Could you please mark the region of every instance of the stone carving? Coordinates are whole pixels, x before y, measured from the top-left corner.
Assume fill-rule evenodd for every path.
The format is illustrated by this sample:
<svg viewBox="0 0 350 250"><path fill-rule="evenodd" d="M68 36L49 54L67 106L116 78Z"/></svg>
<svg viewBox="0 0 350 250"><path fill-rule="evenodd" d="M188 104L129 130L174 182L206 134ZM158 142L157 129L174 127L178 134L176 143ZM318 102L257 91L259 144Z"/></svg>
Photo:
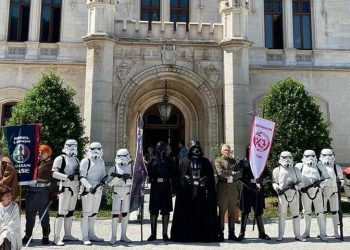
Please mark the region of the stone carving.
<svg viewBox="0 0 350 250"><path fill-rule="evenodd" d="M116 67L116 71L115 75L119 80L119 81L122 85L127 77L128 77L131 70L131 65L124 61Z"/></svg>
<svg viewBox="0 0 350 250"><path fill-rule="evenodd" d="M176 46L174 45L163 45L162 48L161 53L162 63L165 64L171 64L171 65L175 64L176 60Z"/></svg>
<svg viewBox="0 0 350 250"><path fill-rule="evenodd" d="M221 74L219 70L213 65L208 65L210 66L201 66L201 75L206 79L207 79L212 86L212 87L216 87L219 82L221 78Z"/></svg>
<svg viewBox="0 0 350 250"><path fill-rule="evenodd" d="M40 48L40 55L45 56L57 56L58 54L58 49L56 48Z"/></svg>
<svg viewBox="0 0 350 250"><path fill-rule="evenodd" d="M20 47L8 47L8 53L9 55L24 56L26 53L26 48Z"/></svg>

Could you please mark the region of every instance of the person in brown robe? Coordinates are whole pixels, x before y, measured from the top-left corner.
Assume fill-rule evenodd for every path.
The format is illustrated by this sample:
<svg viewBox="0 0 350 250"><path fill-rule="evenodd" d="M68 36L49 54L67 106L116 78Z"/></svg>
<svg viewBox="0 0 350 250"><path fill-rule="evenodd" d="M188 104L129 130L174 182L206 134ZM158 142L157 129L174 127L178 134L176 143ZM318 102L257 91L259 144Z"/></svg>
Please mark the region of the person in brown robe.
<svg viewBox="0 0 350 250"><path fill-rule="evenodd" d="M19 190L17 174L16 170L9 156L5 155L1 160L0 179L0 187L5 185L10 187L12 191L12 199L15 200L19 194Z"/></svg>

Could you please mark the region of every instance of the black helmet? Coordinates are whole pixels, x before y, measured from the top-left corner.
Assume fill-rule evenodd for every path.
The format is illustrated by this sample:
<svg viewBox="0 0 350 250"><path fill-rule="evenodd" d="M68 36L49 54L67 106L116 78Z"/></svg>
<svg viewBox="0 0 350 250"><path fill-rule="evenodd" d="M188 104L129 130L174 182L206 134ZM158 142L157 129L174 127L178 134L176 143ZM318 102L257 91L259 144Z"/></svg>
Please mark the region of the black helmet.
<svg viewBox="0 0 350 250"><path fill-rule="evenodd" d="M188 147L189 148L188 151L188 157L190 158L195 157L199 157L203 156L203 152L201 148L200 143L198 140L191 140Z"/></svg>
<svg viewBox="0 0 350 250"><path fill-rule="evenodd" d="M156 151L161 153L162 152L166 150L166 143L163 141L159 141L156 145Z"/></svg>

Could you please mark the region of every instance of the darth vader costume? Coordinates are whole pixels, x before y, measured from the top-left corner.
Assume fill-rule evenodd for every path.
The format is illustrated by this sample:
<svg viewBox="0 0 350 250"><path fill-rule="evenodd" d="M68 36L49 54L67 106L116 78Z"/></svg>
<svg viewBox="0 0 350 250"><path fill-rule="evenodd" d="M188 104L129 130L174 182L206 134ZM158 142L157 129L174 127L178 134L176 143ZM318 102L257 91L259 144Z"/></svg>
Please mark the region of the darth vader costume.
<svg viewBox="0 0 350 250"><path fill-rule="evenodd" d="M216 197L214 175L212 166L208 159L203 157L203 153L199 141L191 140L189 147L189 152L187 158L182 159L176 171L176 199L171 232L171 240L177 242L214 242L218 241L217 206Z"/></svg>

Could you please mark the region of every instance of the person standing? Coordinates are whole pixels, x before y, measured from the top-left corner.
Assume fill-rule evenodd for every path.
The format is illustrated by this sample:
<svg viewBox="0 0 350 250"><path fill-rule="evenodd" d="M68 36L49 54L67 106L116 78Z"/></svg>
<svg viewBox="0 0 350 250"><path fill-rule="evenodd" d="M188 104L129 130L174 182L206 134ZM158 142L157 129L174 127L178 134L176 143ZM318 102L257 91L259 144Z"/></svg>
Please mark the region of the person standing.
<svg viewBox="0 0 350 250"><path fill-rule="evenodd" d="M180 161L187 156L188 152L185 146L184 147L184 143L181 139L178 144L179 150L178 156L179 160Z"/></svg>
<svg viewBox="0 0 350 250"><path fill-rule="evenodd" d="M300 234L300 219L299 215L300 197L299 191L302 186L302 180L300 170L294 167L294 163L292 155L289 151L282 151L279 157L278 167L274 168L272 176L273 178L273 187L278 195L278 208L279 214L278 229L279 233L278 234L277 241L282 241L285 229L285 219L286 221L288 207L290 208L290 212L292 216L295 240L300 241L305 241Z"/></svg>
<svg viewBox="0 0 350 250"><path fill-rule="evenodd" d="M173 190L174 172L174 164L173 160L169 158L166 154L166 146L165 142L161 141L156 144L156 153L153 159L149 162L147 164L148 175L151 183L150 198L149 211L150 209L151 231L151 235L148 239L148 241L153 241L157 239L156 233L157 231L157 220L159 212L160 212L162 216L163 234L163 241L170 241L167 233L170 214L173 210L172 197Z"/></svg>
<svg viewBox="0 0 350 250"><path fill-rule="evenodd" d="M301 236L305 239L310 237L311 218L312 208L312 204L317 216L317 222L319 227L320 237L321 240L327 242L326 234L324 209L323 204L323 198L322 191L328 186L331 181L330 177L328 173L323 164L318 164L315 152L312 150L305 150L303 154L302 163L295 164L300 171L302 176L302 180L303 186L301 189L301 197L303 208L305 224L305 233Z"/></svg>
<svg viewBox="0 0 350 250"><path fill-rule="evenodd" d="M220 241L224 241L225 214L228 210L228 223L229 233L228 240L232 240L237 241L238 239L235 234L235 210L237 206L238 196L238 181L242 175L238 168L235 160L231 156L231 148L228 144L224 144L221 149L221 156L215 159L214 166L218 177L217 188L217 201L219 210L220 224Z"/></svg>
<svg viewBox="0 0 350 250"><path fill-rule="evenodd" d="M102 145L98 142L92 142L89 147L87 155L89 156L83 159L80 164L80 181L83 187L83 191L81 195L82 205L82 214L81 223L82 241L84 245L92 245L91 241L98 242L104 241L104 239L96 236L95 229L96 217L100 206L102 195L103 187L106 183L107 179L105 172L105 164L102 158L103 153L102 149Z"/></svg>
<svg viewBox="0 0 350 250"><path fill-rule="evenodd" d="M72 221L73 213L75 209L76 204L79 190L79 161L76 157L78 153L78 148L77 141L73 139L68 139L65 143L63 150L62 149L63 154L55 158L52 169L52 177L58 180L59 191L58 200L59 200L58 211L54 226L54 235L53 244L60 246L63 246L64 244L61 240L60 234L63 223L64 223L64 228L65 234L62 241L76 241L77 239L71 235Z"/></svg>
<svg viewBox="0 0 350 250"><path fill-rule="evenodd" d="M203 152L198 140L192 140L190 143L188 156L182 160L176 172L176 198L175 207L171 232L171 240L178 242L218 242L218 228L217 205L214 174L212 165L208 159L203 156Z"/></svg>
<svg viewBox="0 0 350 250"><path fill-rule="evenodd" d="M19 193L18 179L16 170L11 160L8 155L4 155L1 160L0 179L0 186L4 186L5 185L11 188L12 200L16 199Z"/></svg>
<svg viewBox="0 0 350 250"><path fill-rule="evenodd" d="M251 168L249 161L249 155L250 145L246 149L246 159L239 161L239 166L242 171L242 176L241 180L243 184L240 195L241 224L241 229L238 238L239 242L243 240L245 236L246 227L248 219L248 216L252 209L254 210L254 215L257 223L259 234L259 239L272 240L265 232L265 230L262 217L265 206L264 191L263 179L269 177L270 175L266 167L259 179L255 179L253 174Z"/></svg>
<svg viewBox="0 0 350 250"><path fill-rule="evenodd" d="M50 226L49 221L49 214L48 207L50 199L51 173L53 162L51 159L52 151L51 147L47 145L39 145L39 163L37 177L37 183L32 185L28 186L26 196L26 224L25 235L21 242L26 245L32 235L35 222L35 218L38 211L39 213L39 218L42 218L41 223L43 236L42 241L42 245L48 245L49 243ZM44 213L47 208L46 214Z"/></svg>

